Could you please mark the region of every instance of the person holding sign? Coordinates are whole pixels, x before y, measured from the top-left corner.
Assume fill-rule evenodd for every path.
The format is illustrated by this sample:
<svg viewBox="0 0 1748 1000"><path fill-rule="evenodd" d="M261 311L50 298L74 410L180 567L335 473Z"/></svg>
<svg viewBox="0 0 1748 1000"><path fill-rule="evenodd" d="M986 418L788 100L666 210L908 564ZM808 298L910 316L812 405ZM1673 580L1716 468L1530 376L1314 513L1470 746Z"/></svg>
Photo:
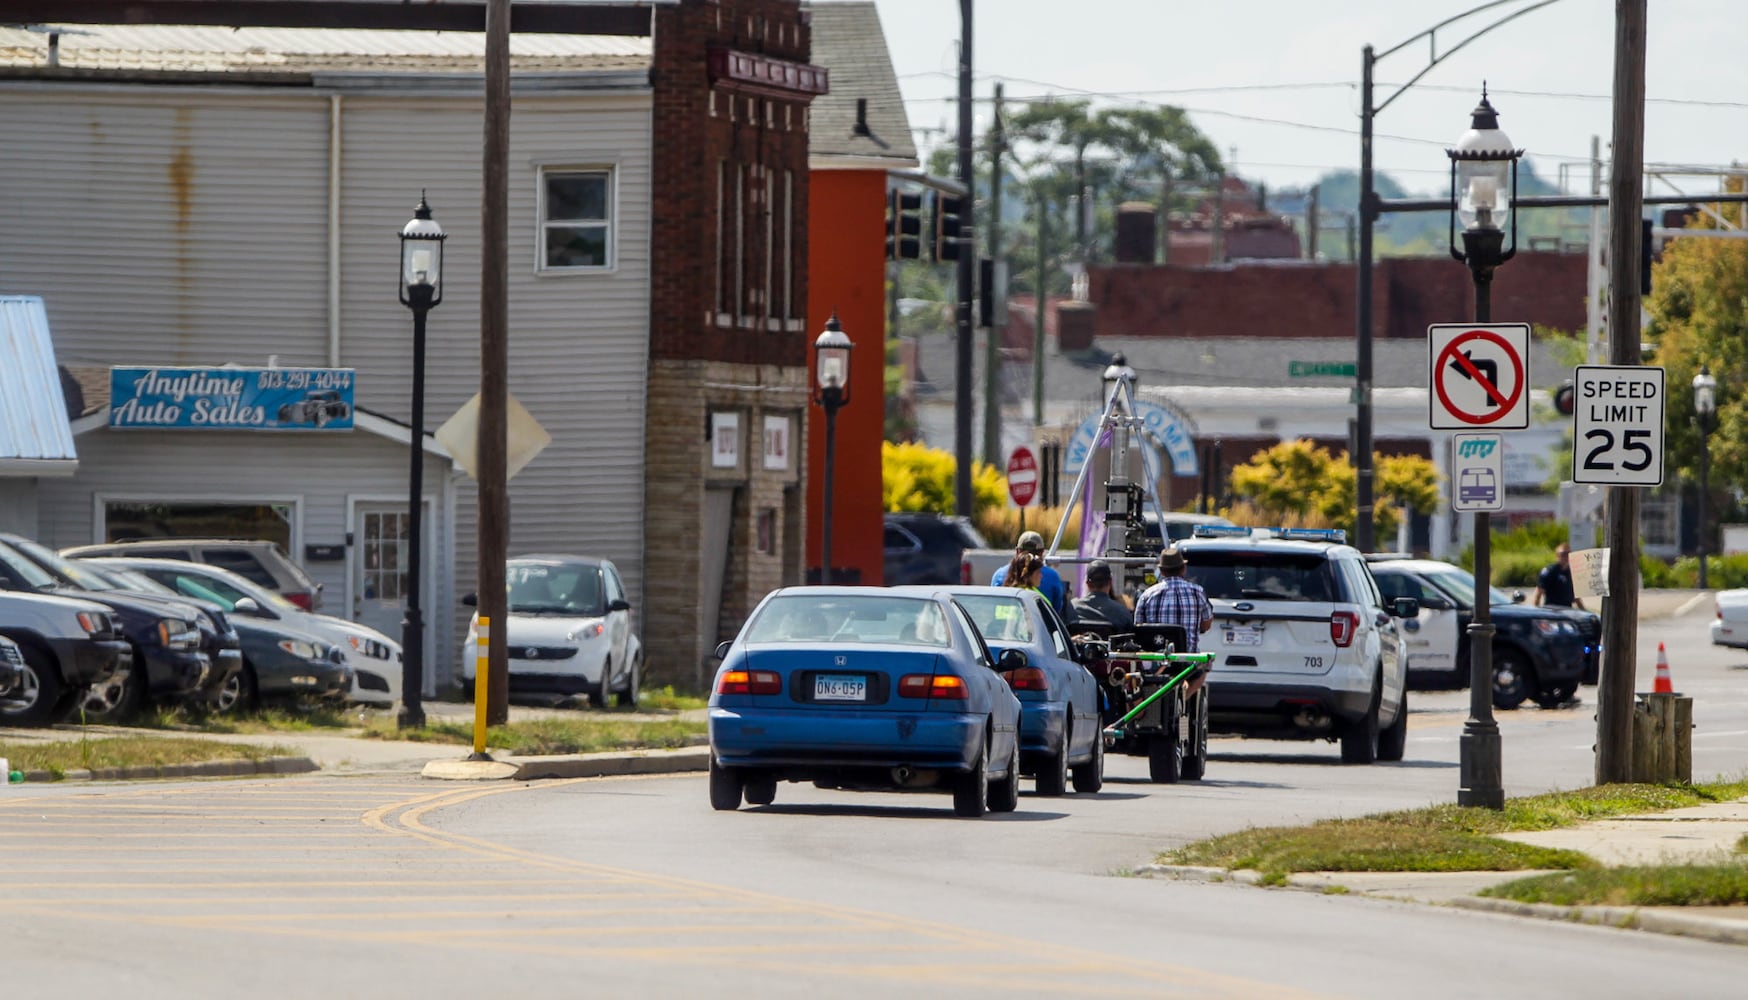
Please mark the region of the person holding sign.
<svg viewBox="0 0 1748 1000"><path fill-rule="evenodd" d="M1568 544L1560 543L1555 550L1555 562L1539 571L1533 603L1537 606L1572 607L1584 609L1583 601L1575 596L1570 564L1570 549Z"/></svg>

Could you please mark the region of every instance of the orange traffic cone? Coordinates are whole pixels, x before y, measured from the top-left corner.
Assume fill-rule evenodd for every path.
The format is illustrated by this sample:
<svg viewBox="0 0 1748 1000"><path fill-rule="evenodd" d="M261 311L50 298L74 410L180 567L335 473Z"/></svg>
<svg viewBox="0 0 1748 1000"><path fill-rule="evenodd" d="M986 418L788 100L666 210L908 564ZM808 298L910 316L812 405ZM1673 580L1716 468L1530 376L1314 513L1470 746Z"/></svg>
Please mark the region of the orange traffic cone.
<svg viewBox="0 0 1748 1000"><path fill-rule="evenodd" d="M1664 644L1660 642L1658 648L1658 653L1653 692L1673 694L1673 686Z"/></svg>

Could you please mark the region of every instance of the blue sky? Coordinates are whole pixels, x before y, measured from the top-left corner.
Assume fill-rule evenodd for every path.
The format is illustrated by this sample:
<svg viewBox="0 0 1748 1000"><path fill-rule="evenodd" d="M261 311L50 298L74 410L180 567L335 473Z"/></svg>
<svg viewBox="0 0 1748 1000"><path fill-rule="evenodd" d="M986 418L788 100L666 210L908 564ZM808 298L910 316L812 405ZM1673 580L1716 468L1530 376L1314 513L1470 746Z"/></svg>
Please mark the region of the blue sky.
<svg viewBox="0 0 1748 1000"><path fill-rule="evenodd" d="M1245 176L1276 188L1306 185L1328 169L1357 168L1361 48L1369 42L1381 53L1482 0L1425 0L1079 0L977 0L973 51L979 97L988 98L997 79L1010 99L1085 91L1117 95L1100 101L1147 101L1181 106ZM1448 58L1376 116L1376 164L1414 191L1442 186L1448 169L1443 150L1462 134L1485 78L1503 128L1550 181L1568 164L1570 190L1588 192L1591 136L1600 136L1606 158L1611 129L1615 0L1560 0L1490 32ZM1748 4L1738 0L1651 0L1648 27L1645 156L1648 163L1716 165L1748 160ZM955 62L959 0L875 0L914 128L954 127ZM1377 103L1427 65L1429 44L1423 39L1378 62ZM1517 0L1440 30L1440 52L1529 0ZM1675 180L1686 191L1715 190L1713 178ZM919 140L940 143L943 135L924 133Z"/></svg>

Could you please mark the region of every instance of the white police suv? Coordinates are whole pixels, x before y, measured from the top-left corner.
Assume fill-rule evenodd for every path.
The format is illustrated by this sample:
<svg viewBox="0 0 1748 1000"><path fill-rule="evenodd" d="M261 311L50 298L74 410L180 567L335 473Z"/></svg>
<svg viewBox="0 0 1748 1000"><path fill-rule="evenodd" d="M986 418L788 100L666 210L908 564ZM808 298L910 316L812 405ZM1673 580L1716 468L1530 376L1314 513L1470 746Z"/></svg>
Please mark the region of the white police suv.
<svg viewBox="0 0 1748 1000"><path fill-rule="evenodd" d="M1179 547L1186 560L1186 576L1204 589L1213 608L1214 626L1200 638L1200 650L1216 656L1208 682L1210 731L1264 739L1340 741L1343 762L1400 761L1405 749L1407 713L1407 646L1401 640L1397 619L1415 617L1419 607L1411 597L1386 602L1359 551L1347 545L1340 530L1259 528L1200 525Z"/></svg>

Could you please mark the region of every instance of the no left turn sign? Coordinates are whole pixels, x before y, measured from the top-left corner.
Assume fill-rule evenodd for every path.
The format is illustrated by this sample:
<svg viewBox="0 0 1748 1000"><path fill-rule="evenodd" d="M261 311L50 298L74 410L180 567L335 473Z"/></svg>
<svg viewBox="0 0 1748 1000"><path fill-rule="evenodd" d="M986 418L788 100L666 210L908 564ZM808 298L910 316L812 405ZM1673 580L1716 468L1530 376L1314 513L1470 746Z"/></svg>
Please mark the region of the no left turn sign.
<svg viewBox="0 0 1748 1000"><path fill-rule="evenodd" d="M1456 430L1523 430L1530 424L1528 398L1530 329L1527 324L1434 324L1429 327L1429 413L1431 429Z"/></svg>

